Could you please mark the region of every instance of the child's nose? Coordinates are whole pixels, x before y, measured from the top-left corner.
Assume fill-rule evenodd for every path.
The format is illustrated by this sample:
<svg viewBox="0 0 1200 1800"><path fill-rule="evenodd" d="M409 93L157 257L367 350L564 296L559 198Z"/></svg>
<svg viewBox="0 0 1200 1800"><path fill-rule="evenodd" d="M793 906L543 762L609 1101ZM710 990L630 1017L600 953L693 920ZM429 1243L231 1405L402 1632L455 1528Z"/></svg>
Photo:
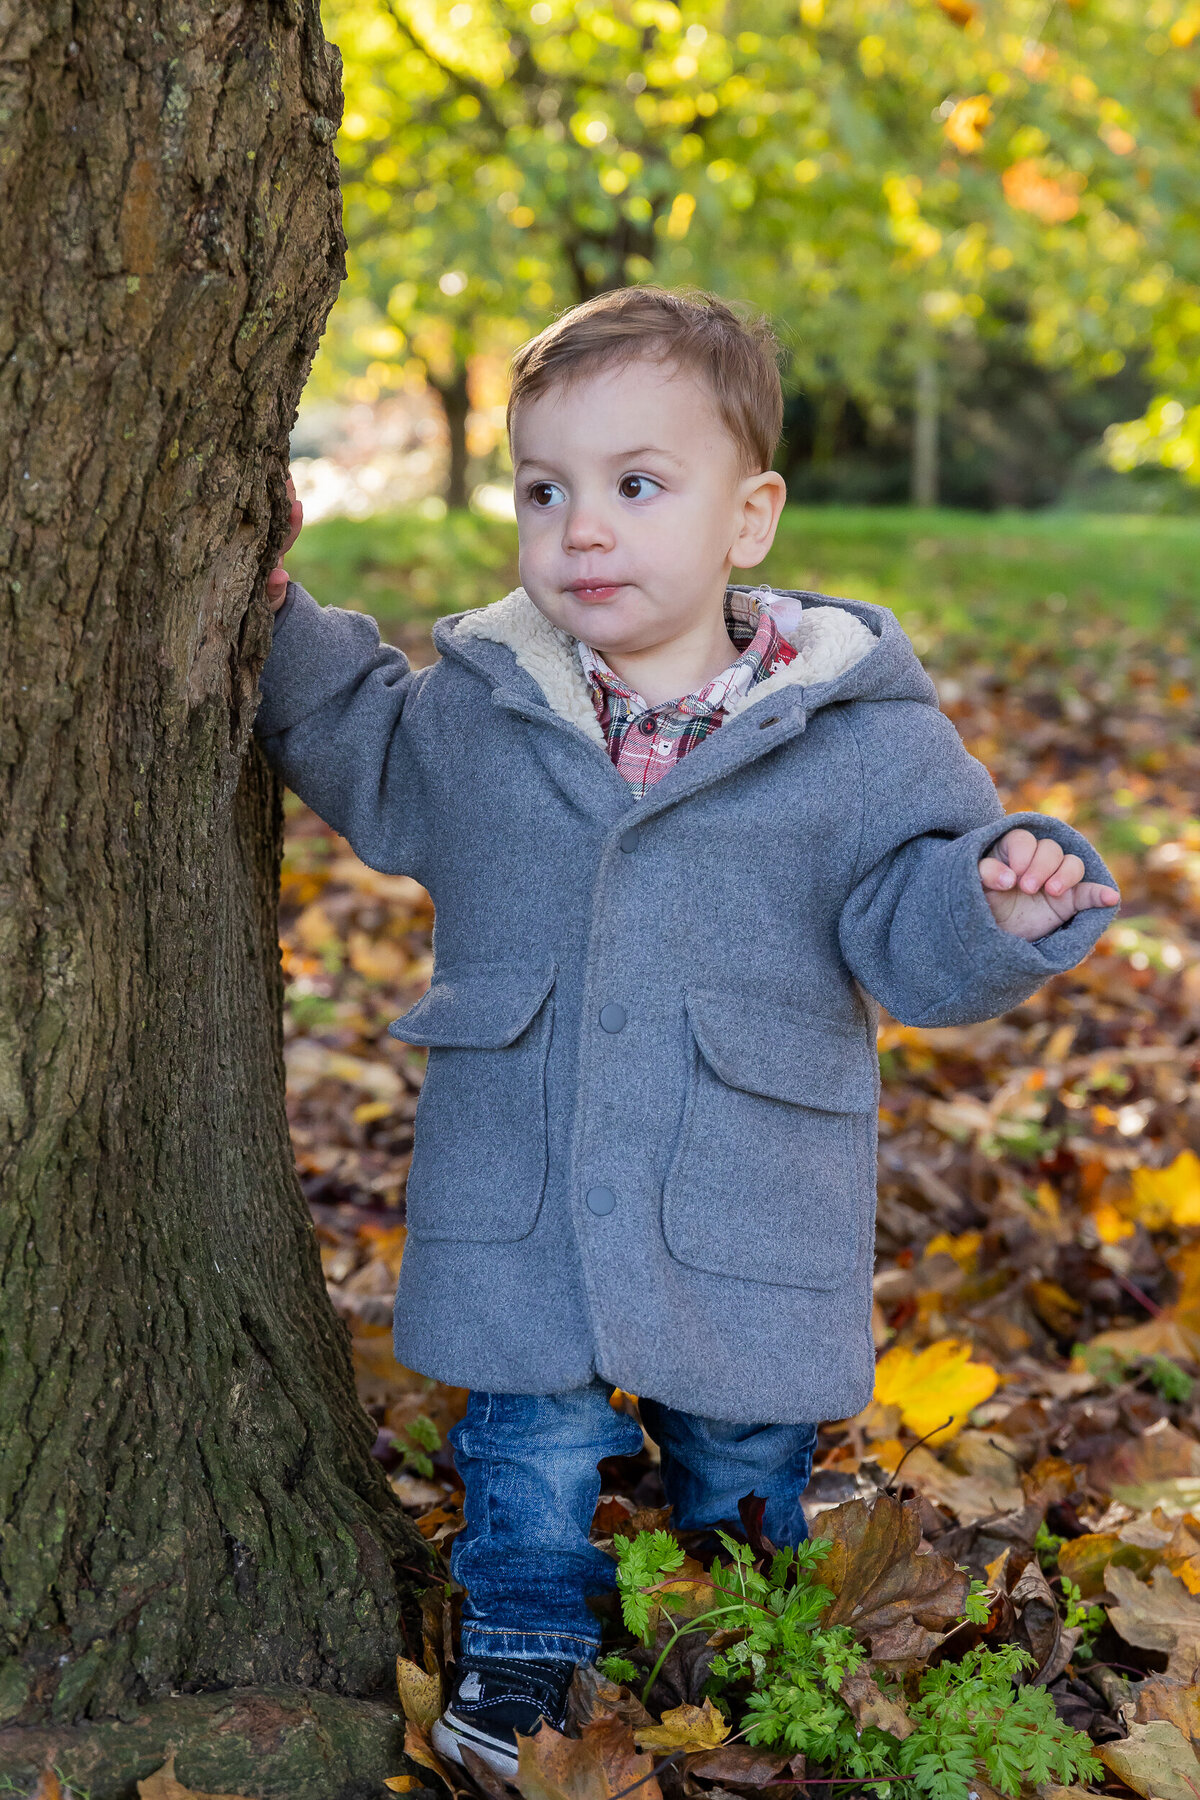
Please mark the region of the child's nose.
<svg viewBox="0 0 1200 1800"><path fill-rule="evenodd" d="M565 521L564 542L567 549L574 551L585 551L590 549L611 547L614 540L611 527L601 511L593 507L577 506L571 508Z"/></svg>

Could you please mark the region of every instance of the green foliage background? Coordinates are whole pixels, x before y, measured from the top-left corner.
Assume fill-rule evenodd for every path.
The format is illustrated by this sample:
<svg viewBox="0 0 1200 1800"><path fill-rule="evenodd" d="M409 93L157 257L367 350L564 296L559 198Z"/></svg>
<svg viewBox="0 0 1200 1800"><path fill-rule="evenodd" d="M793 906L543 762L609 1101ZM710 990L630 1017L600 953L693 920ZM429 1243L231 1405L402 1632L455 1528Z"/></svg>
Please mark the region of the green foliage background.
<svg viewBox="0 0 1200 1800"><path fill-rule="evenodd" d="M480 358L501 359L559 308L624 281L693 282L758 304L779 323L793 386L813 395L812 454L828 454L848 402L880 433L908 409L921 363L939 368L946 389L968 388L984 364L1000 362L1080 384L1117 383L1114 405L1133 392L1145 416L1109 433L1109 451L1122 467L1155 460L1200 481L1200 239L1195 172L1200 139L1200 8L1194 0L755 0L533 0L324 0L326 27L345 58L346 114L339 142L351 252L348 291L335 316L317 381L332 389L352 375L382 391L417 374L461 397Z"/></svg>

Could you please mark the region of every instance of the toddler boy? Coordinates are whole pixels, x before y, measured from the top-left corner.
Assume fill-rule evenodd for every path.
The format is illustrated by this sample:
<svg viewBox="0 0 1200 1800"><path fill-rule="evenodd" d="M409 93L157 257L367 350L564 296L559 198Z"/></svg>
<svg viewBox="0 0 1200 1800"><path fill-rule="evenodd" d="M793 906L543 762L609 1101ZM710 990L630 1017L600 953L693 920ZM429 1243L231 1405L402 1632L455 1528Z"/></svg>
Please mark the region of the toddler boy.
<svg viewBox="0 0 1200 1800"><path fill-rule="evenodd" d="M395 1353L405 1365L472 1391L466 1418L451 1434L466 1501L452 1568L467 1592L457 1685L434 1740L448 1758L468 1744L504 1775L516 1769L515 1734L561 1719L573 1665L596 1655L600 1630L586 1599L612 1585L612 1564L588 1542L601 1458L636 1453L642 1433L608 1398L612 1385L637 1393L679 1527L735 1520L740 1496L764 1496L768 1537L798 1542L818 1420L855 1414L873 1392L871 1308L877 1094L876 1003L915 1026L976 1022L1013 1006L1088 953L1119 900L1104 866L1077 832L1037 813L1005 819L988 775L966 752L894 616L873 604L727 585L769 552L785 496L772 462L781 424L781 387L770 337L716 301L643 288L605 295L566 314L517 354L510 409L522 585L496 604L439 621L440 663L414 674L366 616L320 607L278 569L268 587L279 609L257 728L284 779L376 869L413 875L436 902L435 971L429 992L391 1030L430 1052L408 1185L408 1238L396 1306Z"/></svg>

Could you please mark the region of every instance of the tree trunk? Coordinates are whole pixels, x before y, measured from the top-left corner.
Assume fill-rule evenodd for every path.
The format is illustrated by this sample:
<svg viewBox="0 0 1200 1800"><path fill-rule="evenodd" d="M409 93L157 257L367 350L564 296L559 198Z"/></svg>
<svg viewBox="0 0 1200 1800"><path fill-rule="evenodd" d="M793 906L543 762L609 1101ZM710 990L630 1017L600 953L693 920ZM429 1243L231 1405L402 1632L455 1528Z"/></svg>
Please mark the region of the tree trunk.
<svg viewBox="0 0 1200 1800"><path fill-rule="evenodd" d="M923 351L918 360L915 373L913 445L911 469L911 496L913 505L919 507L937 506L939 495L939 388L937 363L932 352Z"/></svg>
<svg viewBox="0 0 1200 1800"><path fill-rule="evenodd" d="M465 508L469 503L467 427L470 405L467 368L465 362L456 363L453 375L446 380L433 382L443 407L449 438L449 457L444 497L450 509Z"/></svg>
<svg viewBox="0 0 1200 1800"><path fill-rule="evenodd" d="M225 1685L278 1684L365 1695L388 1682L408 1580L401 1564L426 1560L369 1452L373 1429L356 1401L345 1331L328 1307L311 1225L292 1168L283 1103L275 904L280 796L250 738L258 672L270 639L262 582L283 531L287 430L343 265L332 138L340 108L337 59L321 38L317 0L0 0L4 106L0 114L0 443L0 772L0 1166L4 1200L0 1221L0 1512L8 1522L0 1558L0 1721L25 1723L133 1715L144 1700Z"/></svg>

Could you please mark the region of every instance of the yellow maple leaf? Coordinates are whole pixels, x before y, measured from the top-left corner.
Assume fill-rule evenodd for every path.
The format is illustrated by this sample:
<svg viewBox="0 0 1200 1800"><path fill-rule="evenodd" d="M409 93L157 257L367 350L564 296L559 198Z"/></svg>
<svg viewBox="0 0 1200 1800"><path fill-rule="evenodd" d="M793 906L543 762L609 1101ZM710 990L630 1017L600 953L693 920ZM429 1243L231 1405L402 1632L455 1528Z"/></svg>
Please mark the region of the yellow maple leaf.
<svg viewBox="0 0 1200 1800"><path fill-rule="evenodd" d="M955 104L942 125L945 138L961 153L970 155L983 147L984 134L992 119L992 103L989 95L977 94L962 99Z"/></svg>
<svg viewBox="0 0 1200 1800"><path fill-rule="evenodd" d="M1183 1227L1200 1225L1200 1158L1191 1149L1182 1151L1165 1169L1139 1168L1132 1172L1132 1215L1150 1229L1161 1229L1168 1225Z"/></svg>
<svg viewBox="0 0 1200 1800"><path fill-rule="evenodd" d="M667 1751L713 1749L723 1742L730 1730L730 1725L707 1697L701 1706L682 1704L663 1713L660 1725L635 1728L634 1735L638 1746Z"/></svg>
<svg viewBox="0 0 1200 1800"><path fill-rule="evenodd" d="M972 1409L991 1397L999 1383L999 1375L990 1365L971 1362L971 1346L953 1339L941 1339L917 1352L898 1346L886 1351L877 1363L874 1397L879 1404L898 1406L903 1424L918 1437L931 1436L931 1442L945 1442L961 1428Z"/></svg>

